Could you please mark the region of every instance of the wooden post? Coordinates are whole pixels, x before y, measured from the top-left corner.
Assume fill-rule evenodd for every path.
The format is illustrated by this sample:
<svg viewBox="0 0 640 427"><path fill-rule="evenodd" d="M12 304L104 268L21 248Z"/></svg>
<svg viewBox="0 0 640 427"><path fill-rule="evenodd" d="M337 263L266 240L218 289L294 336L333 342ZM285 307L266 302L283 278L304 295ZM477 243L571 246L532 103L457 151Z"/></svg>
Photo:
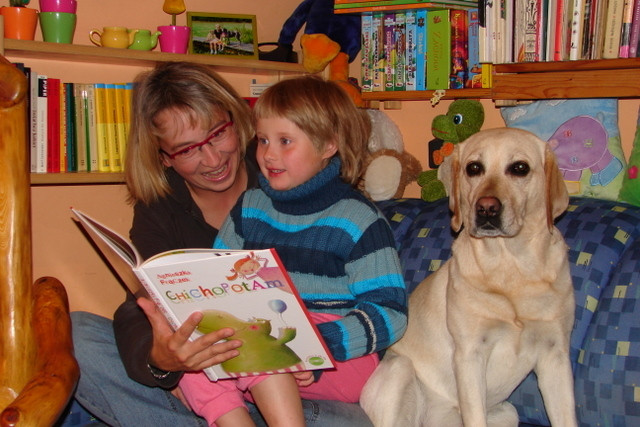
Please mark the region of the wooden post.
<svg viewBox="0 0 640 427"><path fill-rule="evenodd" d="M0 55L0 158L2 162L0 169L0 408L4 408L23 388L33 371L35 358L35 345L31 325L32 299L30 190L27 149L28 145L26 130L26 105L27 85L25 75Z"/></svg>

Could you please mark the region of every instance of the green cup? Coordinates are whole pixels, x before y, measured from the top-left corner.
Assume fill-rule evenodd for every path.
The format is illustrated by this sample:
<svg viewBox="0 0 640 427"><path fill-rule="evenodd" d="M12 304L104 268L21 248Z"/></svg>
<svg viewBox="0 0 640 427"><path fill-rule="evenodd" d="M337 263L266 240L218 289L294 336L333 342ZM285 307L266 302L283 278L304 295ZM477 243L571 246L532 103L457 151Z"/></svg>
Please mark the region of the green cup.
<svg viewBox="0 0 640 427"><path fill-rule="evenodd" d="M74 33L76 24L76 14L59 12L41 12L39 16L43 39L45 42L62 43L72 43Z"/></svg>

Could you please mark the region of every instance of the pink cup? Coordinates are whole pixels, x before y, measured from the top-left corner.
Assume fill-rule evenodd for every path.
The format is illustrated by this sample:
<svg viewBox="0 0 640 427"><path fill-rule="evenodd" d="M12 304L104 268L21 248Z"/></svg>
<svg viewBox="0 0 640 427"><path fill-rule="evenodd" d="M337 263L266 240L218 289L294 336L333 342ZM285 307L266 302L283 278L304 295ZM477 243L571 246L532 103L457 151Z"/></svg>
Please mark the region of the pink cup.
<svg viewBox="0 0 640 427"><path fill-rule="evenodd" d="M77 0L39 0L40 6L40 12L53 12L72 13L76 13L77 5Z"/></svg>
<svg viewBox="0 0 640 427"><path fill-rule="evenodd" d="M160 50L163 52L180 53L186 53L188 48L190 31L190 27L186 26L174 26L171 25L167 26L158 26L157 29L162 33L159 37Z"/></svg>

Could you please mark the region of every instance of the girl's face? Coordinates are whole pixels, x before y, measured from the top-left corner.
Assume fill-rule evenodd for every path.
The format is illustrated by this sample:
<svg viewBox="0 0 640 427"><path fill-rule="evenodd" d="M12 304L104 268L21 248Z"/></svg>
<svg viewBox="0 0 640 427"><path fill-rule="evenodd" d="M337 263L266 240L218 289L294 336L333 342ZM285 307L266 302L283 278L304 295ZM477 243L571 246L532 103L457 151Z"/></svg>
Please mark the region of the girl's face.
<svg viewBox="0 0 640 427"><path fill-rule="evenodd" d="M218 192L223 192L230 189L237 182L242 160L240 153L240 144L233 124L225 126L229 121L228 113L220 112L214 117L213 126L209 129L203 128L198 124L191 126L188 116L183 112L173 109L162 110L155 118L164 132L159 139L163 162L165 166L174 168L185 180L194 191L203 190ZM189 147L205 141L209 143L184 151Z"/></svg>
<svg viewBox="0 0 640 427"><path fill-rule="evenodd" d="M268 180L273 189L282 191L291 189L302 184L310 179L323 169L328 163L329 159L337 152L337 147L334 141L329 141L321 152L317 151L312 142L300 128L288 119L280 117L261 118L257 122L256 133L258 142L257 151L257 160L262 173Z"/></svg>

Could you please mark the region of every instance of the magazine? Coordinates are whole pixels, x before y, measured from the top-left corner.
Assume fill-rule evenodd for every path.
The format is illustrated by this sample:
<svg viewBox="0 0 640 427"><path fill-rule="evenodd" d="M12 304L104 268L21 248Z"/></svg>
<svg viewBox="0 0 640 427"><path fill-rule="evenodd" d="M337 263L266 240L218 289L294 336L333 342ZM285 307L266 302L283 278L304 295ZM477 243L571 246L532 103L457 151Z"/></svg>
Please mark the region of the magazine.
<svg viewBox="0 0 640 427"><path fill-rule="evenodd" d="M333 368L334 361L274 249L251 250L185 249L166 251L144 261L133 245L119 234L83 213L72 208L74 215L134 295L148 297L153 300L175 330L194 312L201 311L204 316L191 338L225 327L232 327L236 332L230 339L239 339L244 343L239 349L239 355L227 361L204 370L210 380L256 375Z"/></svg>

